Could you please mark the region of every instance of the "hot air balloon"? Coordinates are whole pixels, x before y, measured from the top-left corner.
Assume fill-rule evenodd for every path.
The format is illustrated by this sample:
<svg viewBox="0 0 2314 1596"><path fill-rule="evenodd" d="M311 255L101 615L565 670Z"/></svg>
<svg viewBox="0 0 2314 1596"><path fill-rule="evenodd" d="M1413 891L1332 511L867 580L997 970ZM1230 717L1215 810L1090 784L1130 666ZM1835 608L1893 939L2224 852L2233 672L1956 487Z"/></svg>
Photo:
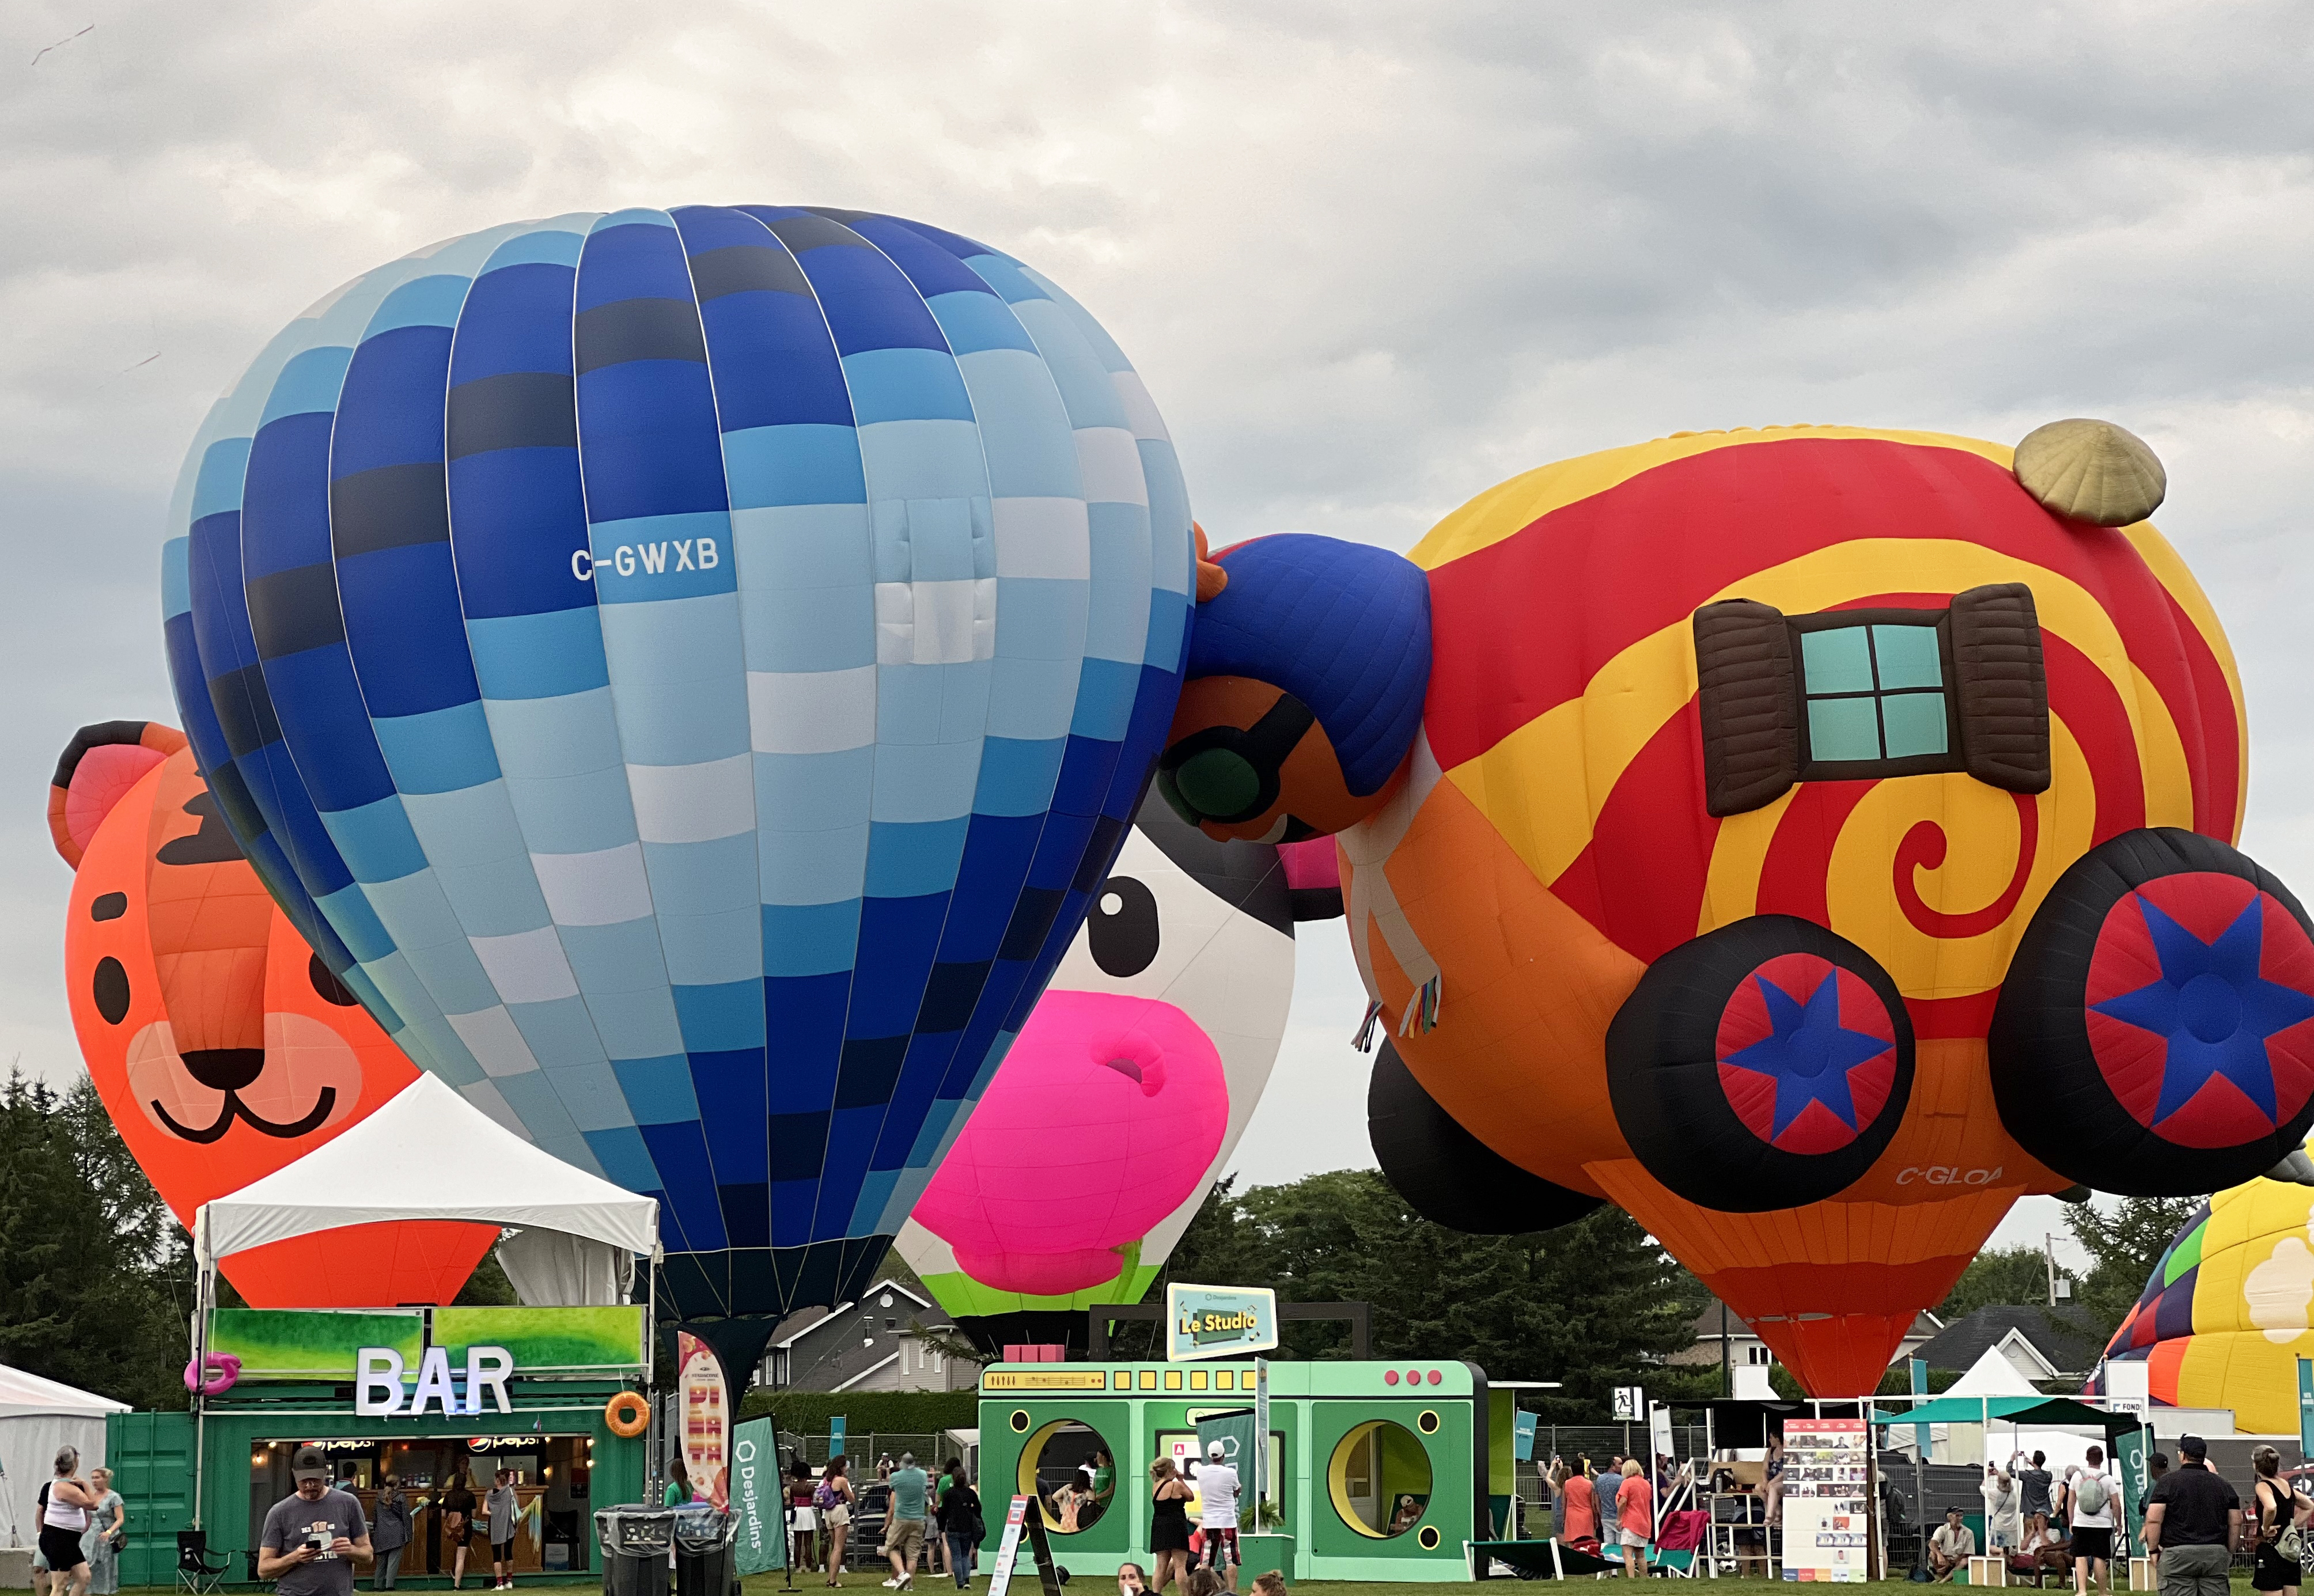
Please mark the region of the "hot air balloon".
<svg viewBox="0 0 2314 1596"><path fill-rule="evenodd" d="M2247 1432L2285 1433L2300 1420L2299 1361L2314 1354L2314 1163L2301 1151L2265 1176L2215 1194L2180 1226L2150 1275L2143 1292L2105 1348L2105 1363L2143 1362L2151 1399L2168 1406L2232 1409L2238 1428ZM2089 1389L2102 1391L2106 1383L2103 1371Z"/></svg>
<svg viewBox="0 0 2314 1596"><path fill-rule="evenodd" d="M331 294L278 335L203 426L181 473L163 565L167 650L189 736L228 825L287 913L413 1060L543 1149L662 1202L667 1297L684 1314L775 1314L859 1290L1065 948L1126 832L1178 691L1194 567L1185 489L1161 421L1135 371L1093 319L1048 278L987 245L888 216L782 207L683 207L515 223L423 250Z"/></svg>
<svg viewBox="0 0 2314 1596"><path fill-rule="evenodd" d="M93 1080L122 1140L179 1221L189 1226L199 1205L275 1171L342 1133L419 1078L417 1071L314 953L265 893L225 827L179 731L154 722L114 721L83 727L61 756L49 800L52 840L75 874L64 941L74 1025ZM271 1244L224 1259L222 1268L245 1301L255 1307L343 1307L452 1301L498 1233L493 1226L448 1221L397 1221L351 1227Z"/></svg>
<svg viewBox="0 0 2314 1596"><path fill-rule="evenodd" d="M897 1239L896 1248L964 1332L992 1353L1019 1342L1086 1345L1092 1303L1139 1301L1230 1159L1259 1102L1281 1045L1294 984L1294 921L1340 914L1329 844L1315 860L1263 843L1214 841L1181 821L1153 794L1050 984Z"/></svg>
<svg viewBox="0 0 2314 1596"><path fill-rule="evenodd" d="M2010 449L1948 435L1811 428L1680 436L1542 468L1486 492L1431 530L1409 556L1291 534L1255 540L1216 556L1159 787L1214 837L1336 836L1354 947L1386 1050L1369 1098L1378 1156L1410 1202L1454 1199L1443 1222L1526 1230L1609 1200L1627 1209L1753 1327L1814 1393L1870 1392L1918 1309L1939 1300L2017 1196L2085 1185L2142 1194L2201 1192L2257 1174L2298 1146L2314 1115L2314 940L2296 897L2230 845L2240 822L2246 727L2232 657L2205 596L2149 521L2165 484L2151 449L2116 426L2059 422Z"/></svg>

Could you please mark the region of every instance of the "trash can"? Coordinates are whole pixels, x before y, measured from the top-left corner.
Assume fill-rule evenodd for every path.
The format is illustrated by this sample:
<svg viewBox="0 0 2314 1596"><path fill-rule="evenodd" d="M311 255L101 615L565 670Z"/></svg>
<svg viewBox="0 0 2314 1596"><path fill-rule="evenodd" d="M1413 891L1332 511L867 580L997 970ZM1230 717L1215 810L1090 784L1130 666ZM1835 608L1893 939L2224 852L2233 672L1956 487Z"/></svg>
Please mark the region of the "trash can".
<svg viewBox="0 0 2314 1596"><path fill-rule="evenodd" d="M594 1515L602 1557L602 1589L605 1596L667 1596L676 1511L635 1503L601 1509Z"/></svg>
<svg viewBox="0 0 2314 1596"><path fill-rule="evenodd" d="M717 1509L711 1503L693 1503L674 1510L675 1596L735 1596L738 1589L736 1541L737 1515Z"/></svg>

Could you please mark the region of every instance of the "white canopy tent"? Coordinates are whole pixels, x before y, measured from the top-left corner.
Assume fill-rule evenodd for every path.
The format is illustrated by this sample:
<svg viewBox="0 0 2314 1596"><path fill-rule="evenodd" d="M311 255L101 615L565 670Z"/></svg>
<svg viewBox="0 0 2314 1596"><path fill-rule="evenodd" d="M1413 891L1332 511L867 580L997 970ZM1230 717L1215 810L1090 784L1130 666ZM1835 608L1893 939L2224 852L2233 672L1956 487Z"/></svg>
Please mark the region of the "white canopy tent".
<svg viewBox="0 0 2314 1596"><path fill-rule="evenodd" d="M616 1260L646 1255L654 1300L658 1257L658 1204L571 1166L505 1128L430 1073L420 1078L346 1133L244 1188L199 1206L193 1227L199 1288L194 1366L206 1367L208 1323L217 1260L279 1240L356 1225L402 1221L464 1221L519 1229L532 1238L533 1277L595 1280L609 1273ZM200 1442L197 1439L195 1502L199 1499ZM655 1299L647 1316L647 1334L655 1335ZM205 1421L205 1403L195 1396L197 1424ZM550 1248L548 1231L570 1240Z"/></svg>
<svg viewBox="0 0 2314 1596"><path fill-rule="evenodd" d="M83 1472L104 1463L107 1413L129 1411L131 1406L20 1370L0 1366L0 1531L13 1534L10 1545L29 1545L37 1528L32 1503L41 1483L51 1477L54 1455L62 1445L71 1444L82 1453Z"/></svg>
<svg viewBox="0 0 2314 1596"><path fill-rule="evenodd" d="M305 1156L242 1189L201 1205L195 1224L195 1255L201 1265L272 1242L345 1226L402 1220L454 1220L555 1231L605 1244L626 1253L650 1255L657 1243L657 1204L571 1166L499 1125L437 1078L427 1073L358 1124Z"/></svg>

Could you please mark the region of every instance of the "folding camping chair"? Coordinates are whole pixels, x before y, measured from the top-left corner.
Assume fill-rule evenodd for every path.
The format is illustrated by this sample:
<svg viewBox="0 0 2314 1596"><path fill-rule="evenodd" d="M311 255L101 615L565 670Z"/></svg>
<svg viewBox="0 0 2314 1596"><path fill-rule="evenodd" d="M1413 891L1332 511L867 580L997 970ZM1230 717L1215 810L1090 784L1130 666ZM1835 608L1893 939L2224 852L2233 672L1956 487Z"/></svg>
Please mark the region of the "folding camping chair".
<svg viewBox="0 0 2314 1596"><path fill-rule="evenodd" d="M177 1587L195 1596L209 1596L220 1589L224 1574L229 1570L231 1559L224 1555L213 1559L209 1556L205 1528L178 1530L175 1536L178 1551L176 1569Z"/></svg>
<svg viewBox="0 0 2314 1596"><path fill-rule="evenodd" d="M1709 1521L1706 1513L1700 1510L1687 1509L1664 1513L1659 1524L1654 1556L1655 1567L1669 1577L1694 1578Z"/></svg>

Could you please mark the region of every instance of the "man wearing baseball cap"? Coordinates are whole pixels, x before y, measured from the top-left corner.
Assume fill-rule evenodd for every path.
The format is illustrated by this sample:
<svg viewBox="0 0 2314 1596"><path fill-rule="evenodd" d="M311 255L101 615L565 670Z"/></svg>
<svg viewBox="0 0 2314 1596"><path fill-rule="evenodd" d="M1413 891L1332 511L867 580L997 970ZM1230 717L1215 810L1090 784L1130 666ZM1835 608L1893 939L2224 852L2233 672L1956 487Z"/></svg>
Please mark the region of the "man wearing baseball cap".
<svg viewBox="0 0 2314 1596"><path fill-rule="evenodd" d="M296 1451L291 1466L296 1492L269 1509L261 1536L258 1578L278 1582L278 1596L352 1596L355 1566L367 1566L374 1558L368 1530L358 1499L331 1486L331 1469L323 1452L308 1445Z"/></svg>
<svg viewBox="0 0 2314 1596"><path fill-rule="evenodd" d="M2185 1435L2178 1442L2182 1466L2162 1476L2147 1498L2143 1541L2158 1565L2162 1596L2229 1596L2230 1561L2240 1539L2244 1515L2235 1488L2208 1467L2206 1442L2197 1435Z"/></svg>
<svg viewBox="0 0 2314 1596"><path fill-rule="evenodd" d="M1199 1495L1206 1563L1226 1581L1227 1590L1235 1595L1241 1558L1238 1543L1241 1479L1237 1470L1226 1460L1227 1449L1221 1439L1214 1439L1207 1444L1208 1461L1197 1470L1194 1482Z"/></svg>

